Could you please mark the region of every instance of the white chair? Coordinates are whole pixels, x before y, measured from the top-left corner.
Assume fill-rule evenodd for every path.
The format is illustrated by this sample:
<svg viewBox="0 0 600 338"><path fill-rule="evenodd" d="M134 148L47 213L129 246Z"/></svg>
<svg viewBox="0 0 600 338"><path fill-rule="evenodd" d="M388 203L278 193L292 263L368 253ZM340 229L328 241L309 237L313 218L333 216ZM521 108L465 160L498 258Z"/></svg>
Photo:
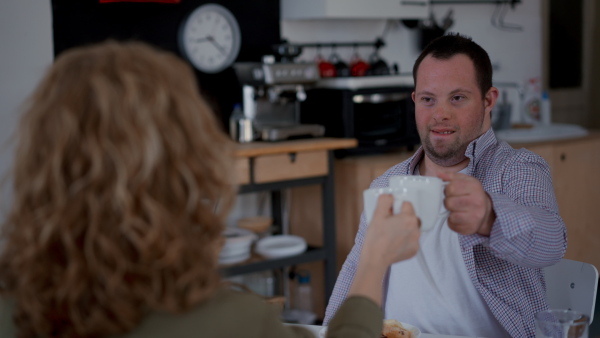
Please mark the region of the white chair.
<svg viewBox="0 0 600 338"><path fill-rule="evenodd" d="M566 259L562 259L560 262L552 266L544 268L545 279L547 286L547 300L550 308L561 309L571 309L588 315L591 323L593 319L598 285L598 270L591 264Z"/></svg>

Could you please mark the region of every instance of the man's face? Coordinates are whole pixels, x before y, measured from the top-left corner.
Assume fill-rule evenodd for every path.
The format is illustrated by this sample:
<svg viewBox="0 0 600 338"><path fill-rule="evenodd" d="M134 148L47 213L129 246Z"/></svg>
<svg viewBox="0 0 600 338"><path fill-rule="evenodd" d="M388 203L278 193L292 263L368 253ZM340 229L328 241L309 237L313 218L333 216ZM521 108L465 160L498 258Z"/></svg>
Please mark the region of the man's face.
<svg viewBox="0 0 600 338"><path fill-rule="evenodd" d="M433 162L441 166L451 166L462 162L465 158L464 154L469 143L482 134L490 127L490 112L497 98L498 92L495 88L490 89L483 99L476 78L475 68L469 57L463 54L458 54L446 60L435 59L430 55L423 60L418 69L416 86L412 96L415 103L417 129L426 154Z"/></svg>

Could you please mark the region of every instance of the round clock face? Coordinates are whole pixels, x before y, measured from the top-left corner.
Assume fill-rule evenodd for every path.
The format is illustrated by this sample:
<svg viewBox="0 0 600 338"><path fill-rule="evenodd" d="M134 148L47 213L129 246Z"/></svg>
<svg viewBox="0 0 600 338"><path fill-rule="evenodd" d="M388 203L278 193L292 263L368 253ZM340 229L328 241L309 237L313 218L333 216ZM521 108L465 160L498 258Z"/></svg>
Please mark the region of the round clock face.
<svg viewBox="0 0 600 338"><path fill-rule="evenodd" d="M182 54L199 70L206 73L217 73L230 66L235 60L239 52L241 41L241 34L237 21L231 12L221 5L215 4L205 4L195 9L183 22L180 28L179 35L179 43Z"/></svg>

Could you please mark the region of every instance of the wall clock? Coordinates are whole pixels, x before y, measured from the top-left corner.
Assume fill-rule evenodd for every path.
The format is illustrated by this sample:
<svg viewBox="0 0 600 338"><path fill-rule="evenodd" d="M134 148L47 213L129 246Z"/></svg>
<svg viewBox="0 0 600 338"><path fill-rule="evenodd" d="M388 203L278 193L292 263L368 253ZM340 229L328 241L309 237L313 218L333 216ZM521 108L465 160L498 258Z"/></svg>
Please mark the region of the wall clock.
<svg viewBox="0 0 600 338"><path fill-rule="evenodd" d="M179 49L183 56L196 68L200 71L206 73L218 73L231 65L236 59L240 50L241 40L241 35L238 23L233 14L226 8L218 4L211 3L199 6L188 15L182 22L179 29Z"/></svg>

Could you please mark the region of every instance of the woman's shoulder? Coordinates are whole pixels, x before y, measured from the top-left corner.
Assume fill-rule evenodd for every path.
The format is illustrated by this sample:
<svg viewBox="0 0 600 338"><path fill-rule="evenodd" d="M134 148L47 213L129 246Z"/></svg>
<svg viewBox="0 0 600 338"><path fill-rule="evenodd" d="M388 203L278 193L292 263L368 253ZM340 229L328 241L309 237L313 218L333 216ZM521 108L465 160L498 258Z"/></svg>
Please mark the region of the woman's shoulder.
<svg viewBox="0 0 600 338"><path fill-rule="evenodd" d="M135 330L124 336L128 338L177 337L189 337L196 333L200 336L223 337L229 336L260 337L265 324L273 318L278 318L276 308L255 295L229 290L219 290L210 298L184 313L152 313L145 318Z"/></svg>
<svg viewBox="0 0 600 338"><path fill-rule="evenodd" d="M16 333L13 319L14 313L15 304L13 299L5 296L0 296L0 337L7 338L11 338L16 337Z"/></svg>

